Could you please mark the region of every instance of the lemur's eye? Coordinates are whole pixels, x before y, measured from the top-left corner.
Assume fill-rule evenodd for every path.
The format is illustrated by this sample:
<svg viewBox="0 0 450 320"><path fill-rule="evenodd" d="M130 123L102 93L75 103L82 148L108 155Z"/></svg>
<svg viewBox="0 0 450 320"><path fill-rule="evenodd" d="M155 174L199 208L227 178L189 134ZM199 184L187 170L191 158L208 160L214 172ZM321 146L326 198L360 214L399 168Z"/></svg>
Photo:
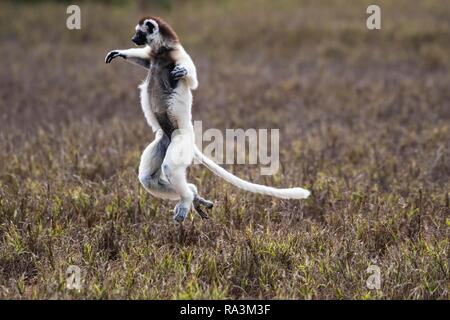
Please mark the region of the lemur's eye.
<svg viewBox="0 0 450 320"><path fill-rule="evenodd" d="M154 32L155 28L155 26L151 21L147 21L145 24L148 30L148 31L150 34Z"/></svg>

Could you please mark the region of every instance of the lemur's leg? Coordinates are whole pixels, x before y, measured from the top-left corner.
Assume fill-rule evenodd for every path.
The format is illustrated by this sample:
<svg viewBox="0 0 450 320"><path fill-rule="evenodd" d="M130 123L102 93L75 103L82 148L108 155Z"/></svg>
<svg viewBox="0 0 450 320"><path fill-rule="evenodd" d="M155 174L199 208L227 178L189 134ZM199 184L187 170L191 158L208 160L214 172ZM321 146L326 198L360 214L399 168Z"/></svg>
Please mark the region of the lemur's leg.
<svg viewBox="0 0 450 320"><path fill-rule="evenodd" d="M122 50L114 50L109 52L105 58L105 63L109 63L117 57L121 57L125 59L130 62L148 69L150 64L149 60L150 48L145 46L144 48L134 48Z"/></svg>
<svg viewBox="0 0 450 320"><path fill-rule="evenodd" d="M180 198L178 194L168 181L166 181L161 168L167 149L170 143L169 138L160 129L156 133L156 138L144 151L141 158L139 169L139 179L144 188L152 195L159 198L173 200L179 200Z"/></svg>
<svg viewBox="0 0 450 320"><path fill-rule="evenodd" d="M192 189L187 182L186 173L187 167L192 163L193 157L193 135L190 131L176 130L172 135L171 143L168 148L162 165L162 169L167 179L180 197L180 200L177 204L174 210L174 221L183 222L191 208L195 195Z"/></svg>
<svg viewBox="0 0 450 320"><path fill-rule="evenodd" d="M200 216L203 219L209 219L209 217L207 213L203 211L202 205L203 206L205 206L207 210L208 209L212 209L213 207L213 202L210 201L205 199L199 195L196 186L190 183L189 182L189 187L190 187L194 194L193 206L195 210Z"/></svg>
<svg viewBox="0 0 450 320"><path fill-rule="evenodd" d="M152 195L159 198L171 200L180 200L180 196L169 182L162 171L162 166L167 149L170 142L167 136L160 129L156 133L156 138L144 151L141 157L139 169L139 180L143 187ZM202 219L207 219L208 215L203 211L202 206L203 206L210 210L213 206L212 202L204 199L198 194L197 187L193 184L189 183L188 186L194 195L193 204L195 211L199 214Z"/></svg>

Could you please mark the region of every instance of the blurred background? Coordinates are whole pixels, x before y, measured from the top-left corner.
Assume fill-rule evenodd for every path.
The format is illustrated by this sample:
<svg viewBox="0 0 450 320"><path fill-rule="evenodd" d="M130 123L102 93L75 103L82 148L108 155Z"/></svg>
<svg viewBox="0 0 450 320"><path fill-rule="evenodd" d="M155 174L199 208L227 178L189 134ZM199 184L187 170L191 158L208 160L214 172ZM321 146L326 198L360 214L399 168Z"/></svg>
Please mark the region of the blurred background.
<svg viewBox="0 0 450 320"><path fill-rule="evenodd" d="M450 164L450 7L444 0L380 1L245 0L75 1L81 7L81 30L66 29L68 1L21 1L0 2L0 297L63 298L448 298L448 255ZM196 165L190 171L190 179L198 185L202 195L216 201L211 220L205 223L193 216L184 230L171 224L171 203L152 198L140 188L136 173L141 152L154 137L144 120L139 103L137 86L145 77L145 71L117 59L110 66L103 63L107 51L134 47L130 40L139 17L158 14L173 26L197 67L200 86L194 93L193 120L203 120L203 128L280 128L280 172L273 176L259 176L258 166L227 166L237 175L267 185L308 187L314 194L306 201L283 201L241 192ZM83 290L74 292L65 288L65 269L72 263L83 269ZM383 290L371 291L365 287L366 268L375 262L383 271ZM381 30L366 29L366 7L372 3L381 6Z"/></svg>

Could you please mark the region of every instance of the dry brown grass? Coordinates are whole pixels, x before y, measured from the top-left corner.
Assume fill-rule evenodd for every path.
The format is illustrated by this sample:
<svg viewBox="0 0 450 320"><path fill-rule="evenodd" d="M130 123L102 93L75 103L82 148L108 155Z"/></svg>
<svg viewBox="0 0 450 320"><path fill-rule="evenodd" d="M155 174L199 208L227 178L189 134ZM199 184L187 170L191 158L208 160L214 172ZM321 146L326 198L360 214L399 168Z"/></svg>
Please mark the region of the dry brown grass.
<svg viewBox="0 0 450 320"><path fill-rule="evenodd" d="M216 201L211 220L204 222L193 216L180 229L171 220L172 203L152 198L140 188L136 173L141 151L153 138L141 114L136 87L145 72L124 63L103 64L104 55L111 49L129 47L133 26L140 15L134 5L114 6L82 4L83 28L80 32L65 30L65 6L56 4L22 5L0 3L0 38L2 45L0 84L0 298L10 298L352 298L447 299L449 282L450 80L449 8L440 1L382 1L382 31L368 31L365 27L365 1L262 1L186 1L168 11L156 11L173 24L198 67L200 87L195 93L194 119L203 121L203 128L280 128L282 170L274 177L260 177L257 166L233 166L232 171L257 182L282 186L305 186L314 192L308 201L284 201L241 192L196 165L189 174L204 196ZM65 288L65 269L72 263L83 269L83 288L79 293ZM382 290L370 292L365 285L367 266L376 263L382 270Z"/></svg>

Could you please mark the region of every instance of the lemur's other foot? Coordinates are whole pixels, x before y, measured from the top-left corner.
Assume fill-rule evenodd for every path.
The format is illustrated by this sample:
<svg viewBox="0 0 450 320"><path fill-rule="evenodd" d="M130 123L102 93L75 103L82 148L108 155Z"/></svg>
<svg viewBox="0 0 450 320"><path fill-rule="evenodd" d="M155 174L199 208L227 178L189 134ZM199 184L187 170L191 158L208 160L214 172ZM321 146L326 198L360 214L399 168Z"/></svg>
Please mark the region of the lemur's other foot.
<svg viewBox="0 0 450 320"><path fill-rule="evenodd" d="M190 210L190 205L189 205L186 203L181 201L175 206L174 210L174 214L173 218L176 222L181 223L184 221L188 214Z"/></svg>

